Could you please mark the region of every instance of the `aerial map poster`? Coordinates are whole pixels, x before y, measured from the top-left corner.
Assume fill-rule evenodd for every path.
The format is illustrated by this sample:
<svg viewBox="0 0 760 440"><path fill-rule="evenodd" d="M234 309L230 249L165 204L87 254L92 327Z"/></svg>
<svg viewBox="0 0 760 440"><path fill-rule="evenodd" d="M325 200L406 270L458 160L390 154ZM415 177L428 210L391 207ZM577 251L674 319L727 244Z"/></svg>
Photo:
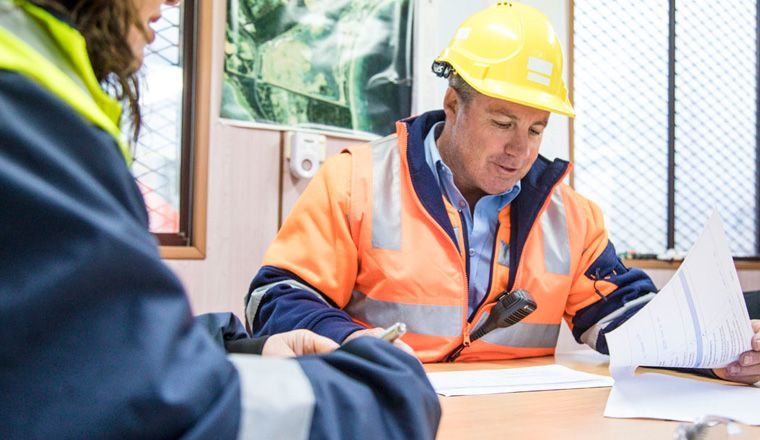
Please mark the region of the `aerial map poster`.
<svg viewBox="0 0 760 440"><path fill-rule="evenodd" d="M221 118L270 125L348 133L385 135L394 132L394 121L410 115L412 83L412 0L228 0Z"/></svg>

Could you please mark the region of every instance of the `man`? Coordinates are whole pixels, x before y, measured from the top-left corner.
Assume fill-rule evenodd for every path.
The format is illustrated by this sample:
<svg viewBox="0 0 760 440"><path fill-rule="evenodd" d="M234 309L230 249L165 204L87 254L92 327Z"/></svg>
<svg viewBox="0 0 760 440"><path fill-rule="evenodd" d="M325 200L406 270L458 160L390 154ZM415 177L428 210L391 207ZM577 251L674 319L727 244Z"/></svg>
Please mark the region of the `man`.
<svg viewBox="0 0 760 440"><path fill-rule="evenodd" d="M348 151L328 160L295 206L264 258L264 266L253 280L247 302L247 318L255 333L264 334L296 328L310 329L341 343L401 320L411 331L404 339L424 362L451 360L456 352L461 360L487 360L553 354L562 317L568 321L576 339L607 353L605 334L618 326L654 297L655 286L643 272L623 266L608 238L600 208L562 183L571 166L563 160L550 161L537 154L550 112L575 116L561 77L563 54L547 17L535 9L512 2L502 2L465 20L432 69L450 81L441 110L398 122L396 135ZM527 289L539 308L517 325L491 332L474 342L469 337L483 323L501 292ZM755 382L760 360L749 361L751 353L741 359L752 364L734 378ZM760 351L760 338L755 337L755 348Z"/></svg>
<svg viewBox="0 0 760 440"><path fill-rule="evenodd" d="M163 0L105 2L93 0L0 0L0 307L0 438L228 438L256 436L260 438L434 438L440 414L438 401L417 360L375 338L361 338L340 348L334 342L303 329L253 340L227 316L206 316L203 323L193 319L181 283L160 260L140 191L127 166L132 158L120 132L121 105L102 89L106 85L130 105L135 134L140 121L136 95L136 76L145 45L155 37L150 25L159 19ZM222 344L229 350L273 356L225 355ZM282 357L317 353L327 355L286 359Z"/></svg>

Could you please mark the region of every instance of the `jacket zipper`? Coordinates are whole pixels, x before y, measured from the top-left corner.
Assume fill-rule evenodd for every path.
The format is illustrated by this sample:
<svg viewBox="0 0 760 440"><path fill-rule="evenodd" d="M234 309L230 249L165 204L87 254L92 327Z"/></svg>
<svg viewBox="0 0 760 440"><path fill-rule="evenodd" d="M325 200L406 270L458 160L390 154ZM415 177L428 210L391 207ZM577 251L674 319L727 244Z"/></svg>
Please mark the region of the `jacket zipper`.
<svg viewBox="0 0 760 440"><path fill-rule="evenodd" d="M462 231L463 243L463 250L465 259L464 270L464 278L465 282L464 289L464 315L467 324L463 330L463 334L467 343L466 345L469 346L469 321L467 312L469 304L469 267L470 263L469 248L469 238L463 213L459 209L460 225L460 230Z"/></svg>
<svg viewBox="0 0 760 440"><path fill-rule="evenodd" d="M474 319L478 312L483 306L487 301L490 296L490 290L492 286L493 281L494 263L495 256L499 241L498 239L500 230L501 230L502 226L501 222L499 222L495 233L494 240L494 244L492 248L492 252L490 260L490 265L491 269L489 272L489 279L488 283L487 288L483 297L480 302L477 306L473 311L472 315L468 319L468 323L472 324Z"/></svg>

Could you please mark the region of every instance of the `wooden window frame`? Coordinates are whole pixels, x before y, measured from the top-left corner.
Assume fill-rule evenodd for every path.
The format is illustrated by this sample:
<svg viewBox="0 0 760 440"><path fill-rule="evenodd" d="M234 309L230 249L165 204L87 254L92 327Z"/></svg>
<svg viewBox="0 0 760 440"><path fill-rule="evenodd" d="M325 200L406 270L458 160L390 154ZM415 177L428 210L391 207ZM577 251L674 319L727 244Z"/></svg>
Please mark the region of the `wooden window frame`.
<svg viewBox="0 0 760 440"><path fill-rule="evenodd" d="M165 259L204 259L206 254L207 199L210 95L211 35L212 2L203 0L186 0L183 4L183 41L182 56L184 61L183 75L182 146L180 189L180 233L154 233L160 244L160 256Z"/></svg>

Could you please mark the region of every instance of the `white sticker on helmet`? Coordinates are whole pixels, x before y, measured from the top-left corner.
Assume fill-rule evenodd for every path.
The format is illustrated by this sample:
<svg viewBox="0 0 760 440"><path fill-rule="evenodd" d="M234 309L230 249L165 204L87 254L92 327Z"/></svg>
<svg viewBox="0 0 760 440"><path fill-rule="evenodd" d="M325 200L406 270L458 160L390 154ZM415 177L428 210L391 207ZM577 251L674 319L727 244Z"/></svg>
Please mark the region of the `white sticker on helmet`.
<svg viewBox="0 0 760 440"><path fill-rule="evenodd" d="M548 76L552 75L553 68L553 64L549 61L535 57L530 56L532 57L528 57L528 70Z"/></svg>
<svg viewBox="0 0 760 440"><path fill-rule="evenodd" d="M535 57L528 57L528 67L527 80L538 83L549 87L551 80L551 76L553 69L553 64L546 60Z"/></svg>
<svg viewBox="0 0 760 440"><path fill-rule="evenodd" d="M529 71L527 77L528 80L547 86L551 85L550 84L550 80L548 77L532 72Z"/></svg>

